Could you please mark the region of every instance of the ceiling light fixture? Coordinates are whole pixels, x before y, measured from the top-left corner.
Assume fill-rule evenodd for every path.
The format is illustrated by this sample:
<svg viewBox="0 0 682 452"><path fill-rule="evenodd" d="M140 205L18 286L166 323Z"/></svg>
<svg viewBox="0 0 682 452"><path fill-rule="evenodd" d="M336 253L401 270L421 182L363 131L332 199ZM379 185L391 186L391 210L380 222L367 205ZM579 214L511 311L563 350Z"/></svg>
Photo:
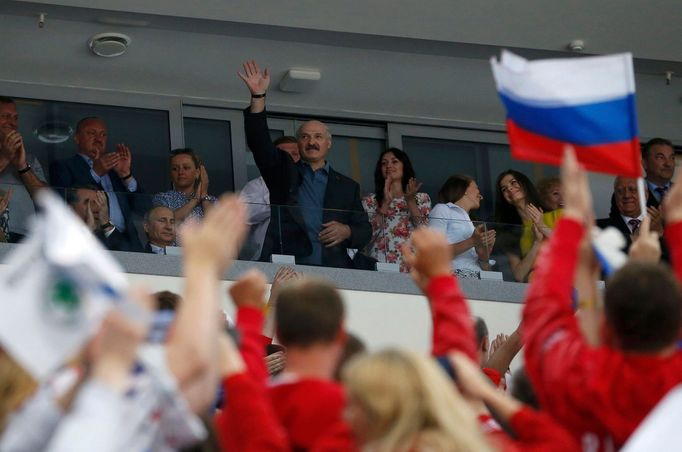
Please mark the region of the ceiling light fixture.
<svg viewBox="0 0 682 452"><path fill-rule="evenodd" d="M88 45L91 51L96 55L103 57L114 57L122 55L127 49L131 41L129 36L119 33L108 32L95 35L89 40Z"/></svg>
<svg viewBox="0 0 682 452"><path fill-rule="evenodd" d="M280 90L286 92L306 92L311 90L318 83L321 78L320 70L317 69L303 68L291 68L285 73L280 82L279 85Z"/></svg>
<svg viewBox="0 0 682 452"><path fill-rule="evenodd" d="M567 47L570 51L575 52L581 52L583 51L585 47L585 43L584 41L580 39L575 39L577 40L573 40L567 44Z"/></svg>

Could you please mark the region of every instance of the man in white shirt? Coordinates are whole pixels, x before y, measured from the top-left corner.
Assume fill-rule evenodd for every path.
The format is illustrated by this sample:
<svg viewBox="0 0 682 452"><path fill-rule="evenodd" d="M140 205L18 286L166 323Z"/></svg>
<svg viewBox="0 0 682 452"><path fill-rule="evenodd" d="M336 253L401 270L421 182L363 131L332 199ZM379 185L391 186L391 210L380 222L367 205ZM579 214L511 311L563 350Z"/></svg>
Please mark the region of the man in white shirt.
<svg viewBox="0 0 682 452"><path fill-rule="evenodd" d="M9 206L10 215L9 222L10 241L16 241L28 232L28 218L35 213L32 199L35 191L46 186L44 173L41 165L37 158L26 152L22 135L18 132L18 123L19 117L14 100L9 98L0 96L0 187L4 190L12 190L12 195Z"/></svg>
<svg viewBox="0 0 682 452"><path fill-rule="evenodd" d="M245 260L259 260L270 220L271 211L270 204L270 196L269 191L262 176L248 182L241 191L240 194L242 201L247 204L249 214L249 218L247 222L250 228L249 235L240 254L240 259ZM295 164L300 160L300 156L297 139L291 136L283 136L272 142L276 147L288 153L292 158Z"/></svg>

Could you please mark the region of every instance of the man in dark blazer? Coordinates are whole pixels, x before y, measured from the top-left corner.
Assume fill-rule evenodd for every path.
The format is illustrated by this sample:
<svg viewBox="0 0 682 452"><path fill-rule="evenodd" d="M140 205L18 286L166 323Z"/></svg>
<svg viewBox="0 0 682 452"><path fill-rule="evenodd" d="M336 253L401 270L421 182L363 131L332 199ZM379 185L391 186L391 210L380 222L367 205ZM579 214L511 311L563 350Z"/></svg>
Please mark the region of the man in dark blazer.
<svg viewBox="0 0 682 452"><path fill-rule="evenodd" d="M106 152L107 127L101 118L90 117L80 120L73 139L78 147L78 153L70 158L54 161L50 164L50 183L57 190L78 186L93 185L108 193L110 219L112 223L128 243L129 249L138 251L142 249L131 215L131 205L144 203L137 194L142 192L141 188L132 173L131 166L131 153L127 146L118 143L114 152Z"/></svg>
<svg viewBox="0 0 682 452"><path fill-rule="evenodd" d="M636 235L644 217L642 213L637 186L637 179L633 178L628 178L619 176L615 179L611 210L608 218L601 219L597 220L597 225L601 228L614 227L622 233L626 240L626 245L625 252L628 252ZM662 220L661 215L650 215L652 221L650 227L651 231L655 231L662 235L663 231ZM667 258L667 254L664 242L661 240L662 251L664 259Z"/></svg>
<svg viewBox="0 0 682 452"><path fill-rule="evenodd" d="M371 226L361 204L359 184L332 169L326 159L331 146L331 135L327 127L319 121L308 121L299 128L297 136L301 160L296 163L289 154L275 147L270 139L265 110L265 96L270 80L268 71L261 72L255 62L251 61L244 64L245 74L239 74L251 92L251 104L244 112L247 143L269 190L272 209L271 220L261 256L261 260L267 260L272 253L295 255L297 263L352 268L352 262L347 253L348 248L362 249L369 241L371 236Z"/></svg>
<svg viewBox="0 0 682 452"><path fill-rule="evenodd" d="M646 173L646 183L648 190L648 194L647 207L659 208L662 199L671 187L675 168L675 153L672 144L669 140L662 138L653 138L646 143L642 150L642 165Z"/></svg>

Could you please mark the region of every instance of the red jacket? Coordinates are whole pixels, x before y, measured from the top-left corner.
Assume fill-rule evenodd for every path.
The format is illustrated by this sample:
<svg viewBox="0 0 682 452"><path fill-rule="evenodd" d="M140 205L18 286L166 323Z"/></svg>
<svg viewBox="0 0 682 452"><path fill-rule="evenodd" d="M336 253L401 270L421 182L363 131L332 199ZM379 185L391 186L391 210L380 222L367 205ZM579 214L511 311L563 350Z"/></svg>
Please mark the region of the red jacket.
<svg viewBox="0 0 682 452"><path fill-rule="evenodd" d="M525 346L526 369L542 407L563 424L582 443L586 450L608 449L612 446L621 447L647 414L669 390L682 381L682 354L676 353L665 358L646 354L625 353L607 346L591 347L583 339L571 306L571 294L573 279L578 259L578 247L584 232L584 226L571 219L561 218L549 242L540 253L523 312L522 333ZM666 234L671 248L671 256L678 277L682 278L682 222L667 226Z"/></svg>
<svg viewBox="0 0 682 452"><path fill-rule="evenodd" d="M242 334L240 350L248 369L247 373L228 378L223 381L225 392L225 403L221 412L215 416L214 420L223 451L272 451L307 450L316 452L331 451L356 451L355 441L350 430L342 420L345 398L343 389L337 382L306 378L287 382L284 377L265 388L266 373L261 329L263 322L262 312L254 308L240 308L237 315L237 326Z"/></svg>
<svg viewBox="0 0 682 452"><path fill-rule="evenodd" d="M453 275L434 277L427 285L426 294L430 301L433 325L432 352L433 356L443 356L452 351L460 351L476 362L478 361L473 323L467 304L458 286L457 280ZM511 427L517 435L517 440L512 439L499 428L486 428L493 424L486 419L482 420L483 431L490 442L499 449L507 452L518 451L556 451L575 452L580 450L579 446L567 432L546 414L537 412L525 406L515 413L509 421ZM499 372L489 369L498 376L496 384L499 384Z"/></svg>

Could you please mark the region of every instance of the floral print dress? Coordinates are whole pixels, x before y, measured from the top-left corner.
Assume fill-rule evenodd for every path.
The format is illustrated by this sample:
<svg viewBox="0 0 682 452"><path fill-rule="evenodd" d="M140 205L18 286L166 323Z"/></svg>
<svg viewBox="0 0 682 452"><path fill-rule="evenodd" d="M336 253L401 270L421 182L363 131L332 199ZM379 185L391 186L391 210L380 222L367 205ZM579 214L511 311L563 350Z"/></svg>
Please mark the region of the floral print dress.
<svg viewBox="0 0 682 452"><path fill-rule="evenodd" d="M429 195L425 193L416 193L416 199L418 208L421 214L421 218L411 218L406 199L402 197L394 198L390 204L386 216L380 213L375 194L368 195L362 201L363 206L369 217L372 227L372 238L367 248L367 254L380 262L395 263L399 264L401 272L408 272L409 268L402 258L401 246L410 239L412 231L417 227L426 223L431 209L431 201Z"/></svg>

